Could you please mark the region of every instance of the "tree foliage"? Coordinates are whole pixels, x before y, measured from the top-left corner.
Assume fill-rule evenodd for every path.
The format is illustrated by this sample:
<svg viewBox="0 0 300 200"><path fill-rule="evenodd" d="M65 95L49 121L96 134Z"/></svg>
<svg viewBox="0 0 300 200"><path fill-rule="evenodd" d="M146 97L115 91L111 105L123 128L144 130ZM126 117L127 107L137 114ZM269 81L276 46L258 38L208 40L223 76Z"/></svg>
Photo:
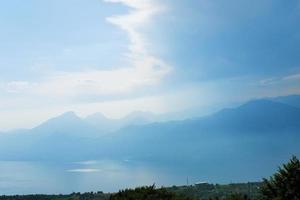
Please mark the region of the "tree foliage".
<svg viewBox="0 0 300 200"><path fill-rule="evenodd" d="M115 194L110 197L110 200L190 200L190 198L188 198L181 196L177 195L174 193L170 192L166 189L164 188L156 189L154 184L153 186L145 187L141 187L134 189L129 189L123 190Z"/></svg>
<svg viewBox="0 0 300 200"><path fill-rule="evenodd" d="M300 200L300 162L294 155L291 160L286 164L279 168L278 172L268 179L264 179L263 182L261 189L263 200Z"/></svg>

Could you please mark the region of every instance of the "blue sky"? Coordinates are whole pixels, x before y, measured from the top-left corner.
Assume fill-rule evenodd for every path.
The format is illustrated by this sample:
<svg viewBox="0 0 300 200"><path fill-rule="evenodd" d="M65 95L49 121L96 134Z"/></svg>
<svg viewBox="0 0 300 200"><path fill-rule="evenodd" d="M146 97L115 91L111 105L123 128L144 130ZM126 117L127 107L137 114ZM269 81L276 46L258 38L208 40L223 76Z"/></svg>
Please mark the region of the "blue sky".
<svg viewBox="0 0 300 200"><path fill-rule="evenodd" d="M15 128L32 127L48 118L71 109L82 116L100 111L109 117L121 117L134 110L150 111L155 113L180 112L184 116L204 114L223 107L235 105L253 98L293 94L300 94L300 0L225 0L100 0L42 0L11 0L1 2L0 11L0 131Z"/></svg>

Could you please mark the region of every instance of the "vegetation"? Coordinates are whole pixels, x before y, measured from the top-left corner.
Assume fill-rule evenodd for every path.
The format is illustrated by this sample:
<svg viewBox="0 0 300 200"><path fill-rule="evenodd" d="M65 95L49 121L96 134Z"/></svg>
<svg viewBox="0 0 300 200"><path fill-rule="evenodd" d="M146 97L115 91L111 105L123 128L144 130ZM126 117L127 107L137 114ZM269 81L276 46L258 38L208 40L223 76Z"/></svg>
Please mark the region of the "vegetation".
<svg viewBox="0 0 300 200"><path fill-rule="evenodd" d="M251 182L247 183L240 183L220 185L221 184L210 184L206 183L198 184L191 186L174 186L168 189L171 191L188 197L191 197L203 200L216 200L220 199L221 200L228 199L233 200L238 199L245 200L243 199L250 200L255 200L259 198L260 194L260 190L261 182Z"/></svg>
<svg viewBox="0 0 300 200"><path fill-rule="evenodd" d="M153 185L149 187L142 187L134 189L127 189L119 192L115 194L110 197L110 200L188 200L192 199L190 198L175 194L176 193L171 192L164 188L157 189L156 190L155 185Z"/></svg>
<svg viewBox="0 0 300 200"><path fill-rule="evenodd" d="M262 195L263 200L300 200L300 161L294 156L288 163L279 168L278 172L268 179L264 179L263 184L261 189Z"/></svg>
<svg viewBox="0 0 300 200"><path fill-rule="evenodd" d="M99 192L93 193L95 192L89 192L85 193L74 193L67 195L23 195L5 196L0 196L0 200L109 200L109 194L104 194L103 192Z"/></svg>

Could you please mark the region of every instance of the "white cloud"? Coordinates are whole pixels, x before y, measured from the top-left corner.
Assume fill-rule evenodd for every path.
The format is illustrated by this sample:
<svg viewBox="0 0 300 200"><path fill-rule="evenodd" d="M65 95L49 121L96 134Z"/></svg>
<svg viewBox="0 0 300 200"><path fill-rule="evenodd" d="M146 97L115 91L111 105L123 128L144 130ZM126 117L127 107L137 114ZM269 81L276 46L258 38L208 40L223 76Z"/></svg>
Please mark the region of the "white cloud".
<svg viewBox="0 0 300 200"><path fill-rule="evenodd" d="M85 168L81 169L71 169L66 171L68 172L83 173L90 173L99 172L100 170L99 169L89 168Z"/></svg>
<svg viewBox="0 0 300 200"><path fill-rule="evenodd" d="M164 71L152 69L152 66L159 65L160 60L153 60L155 59L144 62L140 62L145 66L142 68L123 68L112 70L93 70L78 72L57 72L42 80L37 82L17 81L12 81L1 85L3 90L10 93L20 93L28 95L40 95L45 97L49 96L66 97L71 97L83 95L121 95L130 93L148 86L154 86L160 83L161 80L165 75Z"/></svg>
<svg viewBox="0 0 300 200"><path fill-rule="evenodd" d="M92 70L80 72L56 72L42 81L34 83L31 83L31 87L25 87L26 85L19 84L9 88L10 90L14 89L16 91L23 86L28 92L36 95L70 97L84 95L121 95L129 93L147 86L152 86L158 84L165 74L164 72L158 70L152 69L152 67L146 65L154 65L159 61L153 60L148 60L145 64L144 62L145 68L123 68L112 70Z"/></svg>
<svg viewBox="0 0 300 200"><path fill-rule="evenodd" d="M107 18L107 21L118 26L127 32L131 43L129 48L133 56L139 56L144 57L142 56L148 57L145 39L141 33L140 34L139 29L146 23L150 21L153 16L163 10L163 7L152 0L104 0L107 2L117 3L121 3L133 9L129 14L125 15L115 16Z"/></svg>
<svg viewBox="0 0 300 200"><path fill-rule="evenodd" d="M145 90L149 87L159 87L165 76L169 74L171 67L160 58L152 55L148 51L147 42L147 36L142 29L151 27L151 20L158 14L163 11L163 7L156 2L148 0L105 0L109 3L121 3L131 9L127 14L109 17L105 20L110 23L122 29L129 39L128 52L124 52L124 57L127 64L122 66L112 66L112 68L103 70L103 65L101 70L84 66L85 70L65 71L62 69L58 71L51 71L52 67L47 64L39 65L34 65L30 70L43 72L42 76L38 77L34 80L20 80L4 81L0 82L0 113L1 129L7 129L24 127L28 128L33 127L45 120L68 110L72 110L84 115L99 111L113 117L119 117L135 110L151 111L156 112L164 112L166 106L160 97L156 97L138 96L139 92ZM95 102L91 103L89 99L103 99L108 101ZM71 49L65 49L64 54L70 53ZM59 66L55 66L54 69L59 69ZM117 98L105 98L113 96Z"/></svg>
<svg viewBox="0 0 300 200"><path fill-rule="evenodd" d="M288 82L292 83L290 82L298 82L300 79L300 75L299 73L295 73L293 74L289 74L284 76L278 77L273 77L267 78L260 80L259 79L259 84L262 85L266 85L264 86L270 85L274 85L287 84Z"/></svg>
<svg viewBox="0 0 300 200"><path fill-rule="evenodd" d="M300 73L296 74L294 74L283 77L282 80L293 81L300 80Z"/></svg>
<svg viewBox="0 0 300 200"><path fill-rule="evenodd" d="M21 92L27 95L39 95L44 97L55 96L60 98L89 95L118 95L129 94L145 87L153 86L157 86L170 70L170 66L160 59L151 55L147 52L146 37L139 29L146 26L151 19L160 11L162 11L162 7L150 0L105 0L106 2L117 3L121 3L133 9L128 14L118 16L108 17L107 21L117 26L126 32L130 40L129 47L129 53L126 54L131 64L130 66L119 66L110 70L99 70L93 69L82 71L70 71L72 72L59 71L53 72L35 82L29 81L13 81L2 86L6 92L12 92L16 93Z"/></svg>
<svg viewBox="0 0 300 200"><path fill-rule="evenodd" d="M110 17L107 18L107 21L113 24L118 26L122 29L127 32L130 40L129 50L130 52L128 56L130 57L135 70L141 72L141 74L148 73L150 77L156 77L160 79L166 74L170 71L170 67L162 60L158 58L152 56L148 53L147 48L147 44L145 36L141 33L140 28L144 26L157 14L163 11L164 7L155 1L151 0L103 0L106 2L117 3L121 3L133 9L128 14Z"/></svg>
<svg viewBox="0 0 300 200"><path fill-rule="evenodd" d="M31 88L32 86L33 85L26 81L9 81L11 82L3 83L1 84L1 88L5 89L7 91L5 92L12 93L16 93L23 92Z"/></svg>

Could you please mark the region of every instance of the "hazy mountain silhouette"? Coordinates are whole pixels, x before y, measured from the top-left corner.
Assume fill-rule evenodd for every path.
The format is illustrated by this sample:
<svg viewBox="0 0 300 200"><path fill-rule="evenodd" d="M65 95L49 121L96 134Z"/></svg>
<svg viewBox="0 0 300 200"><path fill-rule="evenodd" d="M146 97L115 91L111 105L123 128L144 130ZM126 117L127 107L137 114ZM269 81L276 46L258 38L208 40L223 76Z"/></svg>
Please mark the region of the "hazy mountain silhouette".
<svg viewBox="0 0 300 200"><path fill-rule="evenodd" d="M147 112L135 111L126 116L122 118L116 119L109 119L105 117L102 113L95 113L86 117L84 120L91 125L95 127L100 130L108 132L115 131L116 131L127 126L134 125L141 125L150 123L156 120L156 116L153 114L149 112Z"/></svg>
<svg viewBox="0 0 300 200"><path fill-rule="evenodd" d="M296 147L299 141L300 121L300 109L287 105L266 100L255 100L247 103L237 108L229 109L225 109L210 116L201 118L181 121L176 121L165 123L157 123L141 126L134 126L125 128L119 131L112 136L107 136L107 142L112 144L107 146L118 146L118 150L110 149L110 152L121 150L119 156L128 151L128 156L135 156L142 158L149 154L153 159L164 155L168 159L178 153L182 154L182 158L187 158L193 156L185 156L204 151L210 155L218 149L234 148L238 151L247 146L255 152L261 148L267 148L278 145L282 147L288 144L291 146L286 148L287 152L290 147L300 153L300 147ZM239 146L245 142L245 146ZM228 143L233 145L226 146ZM235 147L236 144L240 149Z"/></svg>
<svg viewBox="0 0 300 200"><path fill-rule="evenodd" d="M67 135L77 137L93 137L98 136L102 133L94 127L87 123L79 117L73 112L67 112L57 117L51 119L32 129L31 131L37 134L47 134L49 135L58 134L57 137L59 137L62 135Z"/></svg>
<svg viewBox="0 0 300 200"><path fill-rule="evenodd" d="M114 126L114 120L106 118L102 113L95 113L93 114L88 116L83 120L87 123L93 126L98 128L99 130L108 131L117 130Z"/></svg>
<svg viewBox="0 0 300 200"><path fill-rule="evenodd" d="M96 114L85 119L82 119L70 112L49 120L33 129L11 134L2 134L0 140L0 159L45 160L74 160L72 161L95 159L120 159L139 160L154 163L177 164L198 166L201 162L201 167L207 166L209 171L208 164L215 163L222 164L223 170L229 169L233 170L251 170L259 164L261 168L269 169L279 163L284 159L292 154L300 154L299 140L300 120L300 109L286 104L268 100L254 100L236 108L226 109L206 117L177 121L148 123L149 118L139 119L138 114L131 115L125 120L130 125L108 134L99 131L106 121L111 122L100 114ZM93 126L92 120L96 120ZM216 170L216 166L210 169ZM134 126L133 122L139 124Z"/></svg>
<svg viewBox="0 0 300 200"><path fill-rule="evenodd" d="M214 125L216 129L223 130L233 131L252 132L271 132L294 131L299 130L300 126L300 109L288 105L267 100L254 100L256 101L251 101L237 108L231 109L225 109L205 119L205 121Z"/></svg>
<svg viewBox="0 0 300 200"><path fill-rule="evenodd" d="M300 95L291 95L287 96L281 96L273 98L270 98L270 100L277 102L283 103L289 105L300 108Z"/></svg>

